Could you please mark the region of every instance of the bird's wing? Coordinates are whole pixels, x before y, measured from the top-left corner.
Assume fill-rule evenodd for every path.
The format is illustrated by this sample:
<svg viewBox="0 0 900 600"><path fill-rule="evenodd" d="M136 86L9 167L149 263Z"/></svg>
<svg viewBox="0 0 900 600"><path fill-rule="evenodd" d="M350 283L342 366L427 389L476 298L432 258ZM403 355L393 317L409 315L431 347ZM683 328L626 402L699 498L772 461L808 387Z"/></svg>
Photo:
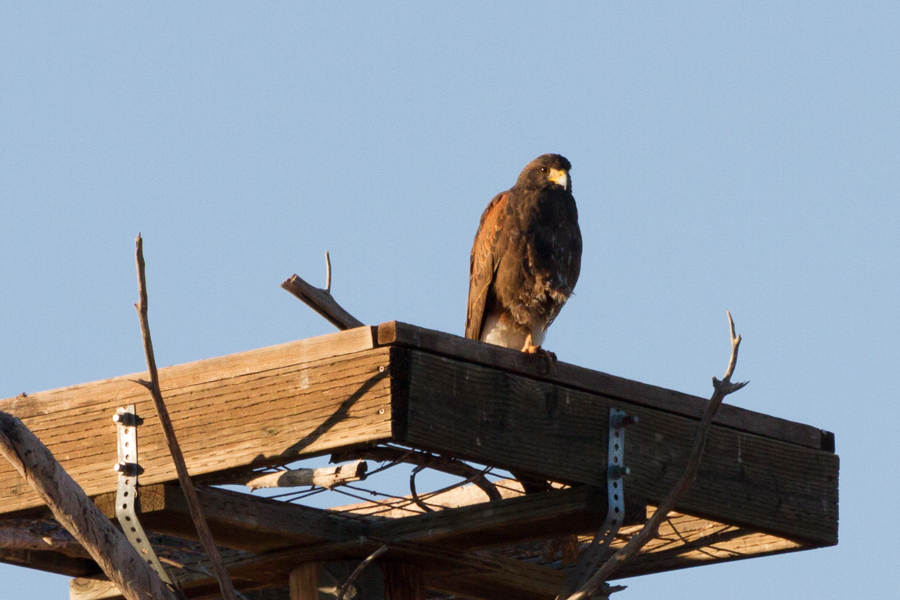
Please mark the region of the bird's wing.
<svg viewBox="0 0 900 600"><path fill-rule="evenodd" d="M480 339L486 302L500 257L497 247L498 238L506 219L506 208L510 192L503 192L492 199L482 215L475 238L470 258L470 274L465 337L472 339Z"/></svg>

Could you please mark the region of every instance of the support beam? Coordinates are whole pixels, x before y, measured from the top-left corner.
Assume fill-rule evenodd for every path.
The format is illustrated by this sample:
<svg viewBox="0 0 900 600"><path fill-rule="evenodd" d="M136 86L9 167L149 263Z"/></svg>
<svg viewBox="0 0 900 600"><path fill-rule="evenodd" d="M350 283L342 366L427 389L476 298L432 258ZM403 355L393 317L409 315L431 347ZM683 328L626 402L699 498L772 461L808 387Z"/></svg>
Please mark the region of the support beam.
<svg viewBox="0 0 900 600"><path fill-rule="evenodd" d="M397 415L406 414L406 421L395 423L395 439L412 446L550 479L604 485L609 407L615 407L640 417L640 423L630 429L626 438L625 461L632 471L625 484L626 498L633 493L652 503L659 503L675 485L687 462L697 427L697 420L620 400L416 350L392 348L393 392ZM837 544L838 457L831 453L714 425L710 433L708 453L694 485L678 505L683 511L816 545Z"/></svg>
<svg viewBox="0 0 900 600"><path fill-rule="evenodd" d="M373 349L372 328L367 327L235 355L166 368L159 371L162 389L192 477L238 468L283 464L300 457L322 454L334 449L391 439L390 374L387 349ZM116 432L111 417L119 406L132 403L146 420L140 429L142 484L174 481L177 477L157 420L145 389L135 382L143 373L0 401L0 410L15 414L44 441L70 475L92 496L116 490L117 476L111 468L116 456ZM40 498L21 481L9 465L0 464L0 514L41 505Z"/></svg>
<svg viewBox="0 0 900 600"><path fill-rule="evenodd" d="M332 512L221 489L198 486L197 490L201 506L218 545L253 552L258 552L291 546L300 546L324 542L356 539L365 532L362 522ZM196 536L183 493L179 487L166 484L139 487L140 519L145 528L155 532L195 540ZM115 516L115 494L106 494L95 498L95 503L111 518Z"/></svg>
<svg viewBox="0 0 900 600"><path fill-rule="evenodd" d="M377 339L379 345L410 348L426 351L430 353L564 385L576 389L606 396L696 419L702 416L707 399L627 379L558 361L548 374L546 364L540 357L396 321L378 325ZM817 428L729 405L723 405L714 418L715 424L789 443L834 453L834 434Z"/></svg>
<svg viewBox="0 0 900 600"><path fill-rule="evenodd" d="M318 572L321 566L320 563L311 562L303 564L291 571L289 576L290 596L290 600L318 600Z"/></svg>
<svg viewBox="0 0 900 600"><path fill-rule="evenodd" d="M323 510L213 488L197 487L202 508L219 545L252 552L327 542L353 541L365 535L391 542L410 542L440 544L459 549L494 546L550 537L586 533L600 526L606 514L606 491L590 486L525 495L468 506L401 518L363 520L344 516L339 511ZM146 528L155 532L196 540L182 492L177 486L159 484L140 488L140 519ZM646 514L642 503L636 499L628 499L625 524L643 523ZM95 503L110 517L114 516L114 494L107 494L95 499ZM468 498L473 495L456 489L459 498Z"/></svg>
<svg viewBox="0 0 900 600"><path fill-rule="evenodd" d="M607 490L589 486L581 486L573 489L555 490L477 504L472 506L437 511L409 517L373 523L369 530L369 536L391 542L411 542L426 543L447 548L465 549L512 544L532 540L586 533L599 528L607 515ZM624 522L628 524L644 523L646 515L643 503L636 499L629 499L626 495L627 507Z"/></svg>
<svg viewBox="0 0 900 600"><path fill-rule="evenodd" d="M102 571L92 559L71 557L60 553L49 551L40 552L28 550L0 549L0 562L11 565L40 570L72 577L85 577L101 575Z"/></svg>

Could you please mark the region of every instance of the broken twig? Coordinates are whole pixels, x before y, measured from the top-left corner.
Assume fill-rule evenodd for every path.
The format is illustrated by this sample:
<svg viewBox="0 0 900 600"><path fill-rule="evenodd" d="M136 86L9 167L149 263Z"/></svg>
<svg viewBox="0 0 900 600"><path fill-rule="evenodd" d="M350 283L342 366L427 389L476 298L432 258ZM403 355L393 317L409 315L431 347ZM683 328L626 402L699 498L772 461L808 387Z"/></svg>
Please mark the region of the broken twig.
<svg viewBox="0 0 900 600"><path fill-rule="evenodd" d="M340 330L347 330L365 325L340 306L331 294L331 263L329 254L326 250L326 287L322 289L314 287L295 274L281 284L281 287L289 292L302 301Z"/></svg>
<svg viewBox="0 0 900 600"><path fill-rule="evenodd" d="M703 414L686 469L675 487L658 507L652 516L640 531L602 565L598 571L580 586L574 594L568 595L565 590L559 597L571 600L586 600L602 590L610 576L622 565L633 557L649 542L658 536L659 527L668 514L693 484L704 452L713 417L726 396L744 387L748 382L731 383L731 377L736 365L741 336L735 334L734 324L730 311L727 311L731 342L731 355L725 375L721 381L713 377L714 392Z"/></svg>
<svg viewBox="0 0 900 600"><path fill-rule="evenodd" d="M139 318L150 380L138 382L149 390L161 422L163 432L177 471L178 478L188 504L189 510L200 539L209 558L225 600L235 600L235 591L230 577L223 563L200 507L200 503L190 478L182 452L176 438L173 425L162 397L149 327L148 312L148 298L145 271L145 264L142 248L142 239L139 234L136 240L136 258L139 288L139 303L135 305Z"/></svg>
<svg viewBox="0 0 900 600"><path fill-rule="evenodd" d="M237 478L229 479L229 483L245 485L252 490L264 488L278 488L308 486L315 486L330 489L337 486L366 479L368 467L366 461L358 460L349 464L313 469L298 469L261 474L257 473L249 473Z"/></svg>

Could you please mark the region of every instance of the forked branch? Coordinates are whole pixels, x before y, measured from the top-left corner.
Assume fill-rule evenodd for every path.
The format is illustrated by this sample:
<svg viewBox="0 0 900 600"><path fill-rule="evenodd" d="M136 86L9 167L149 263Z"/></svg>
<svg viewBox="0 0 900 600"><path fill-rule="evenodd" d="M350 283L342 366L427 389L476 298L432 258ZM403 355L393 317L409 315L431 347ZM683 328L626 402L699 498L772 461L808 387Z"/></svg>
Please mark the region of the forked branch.
<svg viewBox="0 0 900 600"><path fill-rule="evenodd" d="M329 254L326 250L326 287L322 289L314 287L295 274L281 284L282 288L288 291L307 305L340 330L347 330L365 325L340 306L331 294L331 263Z"/></svg>
<svg viewBox="0 0 900 600"><path fill-rule="evenodd" d="M748 382L731 383L731 378L737 362L741 336L735 334L734 324L730 311L727 311L731 342L731 355L725 375L721 381L713 377L714 392L703 414L687 466L684 473L675 487L658 507L645 526L608 560L600 568L594 575L581 584L579 588L568 600L587 600L599 592L608 593L613 590L603 590L607 580L626 562L634 557L649 542L657 537L661 523L693 484L705 449L713 417L726 396L744 387Z"/></svg>

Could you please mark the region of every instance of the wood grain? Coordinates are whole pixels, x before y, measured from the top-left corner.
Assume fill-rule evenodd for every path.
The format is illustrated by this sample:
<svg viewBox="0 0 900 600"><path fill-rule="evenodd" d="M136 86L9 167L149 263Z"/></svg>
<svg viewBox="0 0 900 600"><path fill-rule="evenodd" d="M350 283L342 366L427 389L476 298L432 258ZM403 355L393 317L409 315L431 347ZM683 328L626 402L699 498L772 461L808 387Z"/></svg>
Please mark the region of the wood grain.
<svg viewBox="0 0 900 600"><path fill-rule="evenodd" d="M377 344L418 349L440 355L546 381L562 384L574 389L600 394L681 415L699 419L706 405L707 399L595 371L560 361L547 374L545 361L541 357L395 321L379 325L377 331ZM834 452L834 437L832 433L811 426L724 404L713 419L716 424L790 443L827 451Z"/></svg>
<svg viewBox="0 0 900 600"><path fill-rule="evenodd" d="M468 549L509 544L538 539L582 533L598 530L606 517L607 509L607 490L591 486L531 494L413 516L373 523L367 535L387 542L416 542L432 544L447 548ZM643 504L634 501L627 506L625 522L630 524L643 523L646 515Z"/></svg>
<svg viewBox="0 0 900 600"><path fill-rule="evenodd" d="M388 349L372 349L372 329L362 328L338 334L160 370L161 385L192 476L248 466L272 465L361 443L389 439L391 418ZM133 381L142 375L133 375L0 401L0 408L19 416L50 449L66 470L91 496L115 490L117 477L111 468L116 459L116 431L111 417L117 406L136 403L138 414L148 418L139 430L143 484L149 484L175 480L175 472L145 389ZM39 499L9 465L0 465L0 511L8 512L39 505Z"/></svg>
<svg viewBox="0 0 900 600"><path fill-rule="evenodd" d="M345 330L364 326L362 322L355 318L336 302L329 292L315 287L305 281L295 274L280 285L280 286L302 301L340 330Z"/></svg>
<svg viewBox="0 0 900 600"><path fill-rule="evenodd" d="M357 539L365 530L361 521L333 512L227 490L198 486L197 491L201 506L218 545L253 552L325 542ZM140 487L140 519L145 528L155 532L193 540L197 539L183 494L179 487L171 484L156 484ZM95 497L95 502L110 519L115 515L115 493Z"/></svg>
<svg viewBox="0 0 900 600"><path fill-rule="evenodd" d="M604 484L609 406L640 416L640 423L627 431L625 456L632 473L626 480L626 495L635 494L651 503L662 501L684 469L697 428L697 420L655 409L424 352L409 350L403 369L409 371L406 427L400 440L417 447L555 480ZM837 544L838 458L833 454L719 426L712 427L708 451L695 484L679 505L681 511L817 545Z"/></svg>

